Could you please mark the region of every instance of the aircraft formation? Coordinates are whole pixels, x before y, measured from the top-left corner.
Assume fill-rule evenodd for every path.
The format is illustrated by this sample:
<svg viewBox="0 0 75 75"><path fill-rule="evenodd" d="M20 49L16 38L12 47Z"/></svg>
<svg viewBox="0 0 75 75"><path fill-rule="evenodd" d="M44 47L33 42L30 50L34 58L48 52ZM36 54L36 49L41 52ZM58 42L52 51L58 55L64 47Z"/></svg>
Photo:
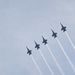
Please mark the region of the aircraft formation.
<svg viewBox="0 0 75 75"><path fill-rule="evenodd" d="M52 34L52 36L55 40L55 37L58 43L61 48L61 49L69 63L71 67L75 74L75 67L68 56L60 42L57 37L57 33L53 30L51 28ZM42 36L41 36L43 40L42 43L43 44L47 46L47 48L52 56L54 60L62 75L66 75L65 74L61 68L58 62L55 57L51 51L50 47L48 45L48 40L46 39ZM40 44L39 44L35 41L34 40L35 45L35 49L39 50L39 51L45 62L51 74L51 75L55 75L53 71L50 66L50 64L49 66L45 58L40 49ZM75 51L75 47L70 38L66 31L66 26L64 26L64 25L60 23L61 27L61 31L65 32L65 33L69 40ZM34 56L31 56L31 57L35 64L41 75L43 75L41 71L35 61L33 57ZM33 50L31 50L27 47L26 46L27 50L27 54L32 55L32 51Z"/></svg>
<svg viewBox="0 0 75 75"><path fill-rule="evenodd" d="M40 44L39 44L34 41L35 45L35 47L37 50L40 49ZM51 29L52 33L52 37L56 38L57 37L57 33L55 32ZM65 32L66 31L66 27L64 26L60 23L62 28L61 27L61 31ZM43 41L42 42L45 46L47 43L47 39L46 39L42 36ZM32 54L32 50L28 50L30 49L27 47L26 47L28 52L26 53L30 55Z"/></svg>

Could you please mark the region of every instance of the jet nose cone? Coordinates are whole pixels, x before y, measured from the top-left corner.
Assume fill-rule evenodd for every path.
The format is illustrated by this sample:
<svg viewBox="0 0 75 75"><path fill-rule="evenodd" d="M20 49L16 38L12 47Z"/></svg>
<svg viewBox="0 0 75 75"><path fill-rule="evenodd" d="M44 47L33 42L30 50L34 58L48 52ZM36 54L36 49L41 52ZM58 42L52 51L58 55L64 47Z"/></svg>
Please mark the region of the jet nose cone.
<svg viewBox="0 0 75 75"><path fill-rule="evenodd" d="M27 45L26 48L28 49Z"/></svg>
<svg viewBox="0 0 75 75"><path fill-rule="evenodd" d="M61 22L60 23L61 25Z"/></svg>
<svg viewBox="0 0 75 75"><path fill-rule="evenodd" d="M35 40L34 43L36 43Z"/></svg>
<svg viewBox="0 0 75 75"><path fill-rule="evenodd" d="M52 29L50 30L53 32L54 32Z"/></svg>
<svg viewBox="0 0 75 75"><path fill-rule="evenodd" d="M41 37L44 39L44 37L42 35Z"/></svg>
<svg viewBox="0 0 75 75"><path fill-rule="evenodd" d="M42 36L41 36L42 38L44 37Z"/></svg>
<svg viewBox="0 0 75 75"><path fill-rule="evenodd" d="M51 31L53 31L52 28Z"/></svg>

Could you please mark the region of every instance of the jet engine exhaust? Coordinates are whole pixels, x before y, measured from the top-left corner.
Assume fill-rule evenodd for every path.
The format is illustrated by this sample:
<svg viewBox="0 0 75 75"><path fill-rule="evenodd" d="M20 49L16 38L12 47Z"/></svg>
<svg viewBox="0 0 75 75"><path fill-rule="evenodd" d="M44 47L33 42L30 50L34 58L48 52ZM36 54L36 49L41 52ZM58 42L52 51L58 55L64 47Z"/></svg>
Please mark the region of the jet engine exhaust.
<svg viewBox="0 0 75 75"><path fill-rule="evenodd" d="M49 51L55 62L60 71L62 75L65 75L60 66L56 59L51 51L50 47L47 45L49 44L46 45Z"/></svg>
<svg viewBox="0 0 75 75"><path fill-rule="evenodd" d="M39 51L41 55L47 66L52 75L54 75L54 73L48 64L42 53L40 49L39 50Z"/></svg>
<svg viewBox="0 0 75 75"><path fill-rule="evenodd" d="M56 38L56 39L62 50L64 54L72 68L75 73L75 69L73 64L66 53L59 40Z"/></svg>
<svg viewBox="0 0 75 75"><path fill-rule="evenodd" d="M31 57L34 63L40 74L41 75L43 75L37 64L34 59L32 55L31 56Z"/></svg>
<svg viewBox="0 0 75 75"><path fill-rule="evenodd" d="M65 32L67 37L68 37L69 40L71 44L75 51L75 47L69 36L67 32Z"/></svg>

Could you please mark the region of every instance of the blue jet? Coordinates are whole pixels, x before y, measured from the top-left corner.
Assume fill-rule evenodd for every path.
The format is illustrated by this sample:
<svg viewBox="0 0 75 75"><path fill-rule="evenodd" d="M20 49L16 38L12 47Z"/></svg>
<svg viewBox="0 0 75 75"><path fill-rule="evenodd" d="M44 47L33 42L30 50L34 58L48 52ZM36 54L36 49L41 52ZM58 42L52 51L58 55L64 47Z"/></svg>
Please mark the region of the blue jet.
<svg viewBox="0 0 75 75"><path fill-rule="evenodd" d="M61 30L61 31L65 32L66 31L66 27L64 26L60 23L62 27Z"/></svg>
<svg viewBox="0 0 75 75"><path fill-rule="evenodd" d="M45 46L47 43L47 39L46 39L42 36L43 41L42 42Z"/></svg>
<svg viewBox="0 0 75 75"><path fill-rule="evenodd" d="M57 33L55 33L51 28L52 34L53 32L52 37L56 38L57 37Z"/></svg>
<svg viewBox="0 0 75 75"><path fill-rule="evenodd" d="M29 50L28 46L27 48L26 46L27 50L27 54L31 55L32 54L32 50Z"/></svg>
<svg viewBox="0 0 75 75"><path fill-rule="evenodd" d="M40 44L37 44L34 40L35 44L35 47L37 50L40 49Z"/></svg>

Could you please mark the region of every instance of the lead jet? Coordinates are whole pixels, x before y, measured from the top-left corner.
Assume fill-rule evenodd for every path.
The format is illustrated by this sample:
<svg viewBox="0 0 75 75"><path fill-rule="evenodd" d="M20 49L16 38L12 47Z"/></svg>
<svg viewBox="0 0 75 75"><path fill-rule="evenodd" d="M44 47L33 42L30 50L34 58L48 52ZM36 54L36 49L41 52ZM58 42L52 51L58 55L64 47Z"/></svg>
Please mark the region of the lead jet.
<svg viewBox="0 0 75 75"><path fill-rule="evenodd" d="M40 44L37 44L34 40L35 44L35 47L37 50L40 49Z"/></svg>
<svg viewBox="0 0 75 75"><path fill-rule="evenodd" d="M61 30L61 31L65 32L66 31L66 27L64 26L60 23L62 27Z"/></svg>
<svg viewBox="0 0 75 75"><path fill-rule="evenodd" d="M27 50L27 54L31 55L32 54L32 50L29 50L28 46L27 48L26 46Z"/></svg>
<svg viewBox="0 0 75 75"><path fill-rule="evenodd" d="M51 28L52 34L53 32L52 37L56 38L57 37L57 33L55 33Z"/></svg>
<svg viewBox="0 0 75 75"><path fill-rule="evenodd" d="M47 43L47 39L45 39L42 35L43 42L41 43L44 43L45 46Z"/></svg>

